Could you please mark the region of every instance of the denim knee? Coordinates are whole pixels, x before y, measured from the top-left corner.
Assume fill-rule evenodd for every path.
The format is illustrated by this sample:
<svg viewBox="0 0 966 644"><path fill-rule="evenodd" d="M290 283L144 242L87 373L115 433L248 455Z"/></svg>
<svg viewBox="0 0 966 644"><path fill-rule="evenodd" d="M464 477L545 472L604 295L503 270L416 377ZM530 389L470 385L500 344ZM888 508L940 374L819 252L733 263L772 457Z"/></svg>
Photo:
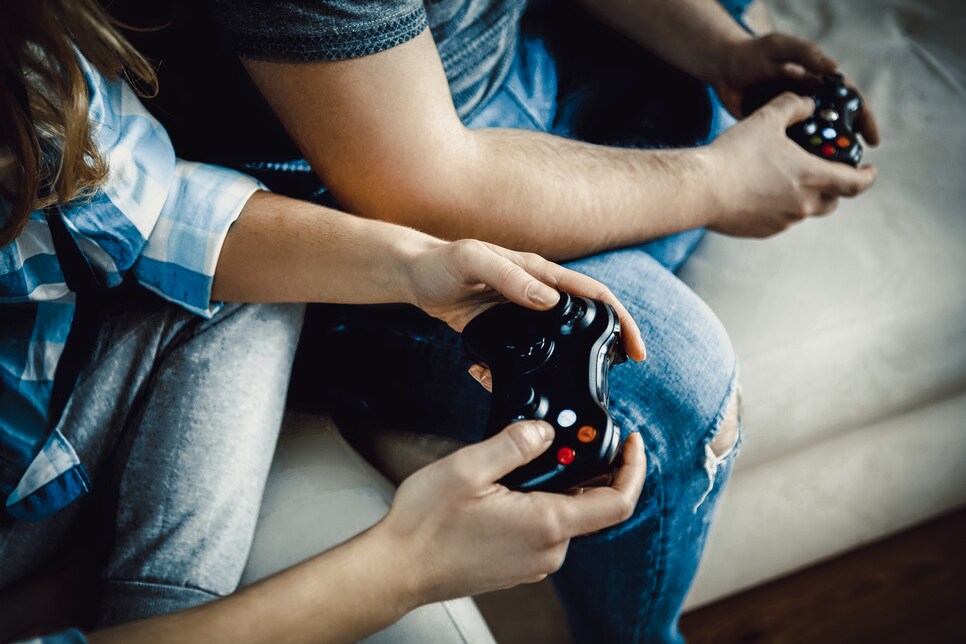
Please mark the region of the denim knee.
<svg viewBox="0 0 966 644"><path fill-rule="evenodd" d="M733 423L737 385L737 361L731 342L721 323L707 305L682 282L646 252L636 248L604 254L574 262L568 266L604 281L624 304L640 326L649 355L643 363L620 365L611 371L611 410L623 433L639 430L644 437L651 466L659 467L666 482L678 482L682 488L706 484L707 456L721 427ZM729 450L716 449L714 455L727 455Z"/></svg>

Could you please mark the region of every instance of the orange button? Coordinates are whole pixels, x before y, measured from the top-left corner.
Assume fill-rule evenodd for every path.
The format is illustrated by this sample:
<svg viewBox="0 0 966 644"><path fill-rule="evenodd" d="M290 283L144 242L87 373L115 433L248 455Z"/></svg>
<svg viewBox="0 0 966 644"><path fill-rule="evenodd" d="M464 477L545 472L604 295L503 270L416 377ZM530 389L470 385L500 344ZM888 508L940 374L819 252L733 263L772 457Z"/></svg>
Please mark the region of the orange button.
<svg viewBox="0 0 966 644"><path fill-rule="evenodd" d="M577 436L578 440L584 443L590 443L595 439L597 435L597 431L594 427L590 426L583 426L577 431Z"/></svg>
<svg viewBox="0 0 966 644"><path fill-rule="evenodd" d="M836 143L838 147L843 149L849 147L851 142L846 136L841 136L836 139Z"/></svg>

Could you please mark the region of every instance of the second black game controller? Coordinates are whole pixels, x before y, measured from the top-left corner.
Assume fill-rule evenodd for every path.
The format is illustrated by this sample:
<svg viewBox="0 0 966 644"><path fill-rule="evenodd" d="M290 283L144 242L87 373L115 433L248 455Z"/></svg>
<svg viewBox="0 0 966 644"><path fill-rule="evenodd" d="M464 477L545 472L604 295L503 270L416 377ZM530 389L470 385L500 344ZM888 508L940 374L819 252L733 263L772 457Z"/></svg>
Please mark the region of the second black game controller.
<svg viewBox="0 0 966 644"><path fill-rule="evenodd" d="M855 117L862 106L862 101L856 91L845 84L842 76L838 73L825 75L821 81L785 79L765 82L754 86L746 92L742 107L744 113L749 114L783 92L788 91L812 98L815 102L815 111L809 118L788 128L787 133L790 138L811 153L822 158L857 166L862 158L863 150L853 129Z"/></svg>
<svg viewBox="0 0 966 644"><path fill-rule="evenodd" d="M602 302L561 293L559 303L549 311L535 311L510 303L501 304L483 313L469 323L463 331L464 346L473 359L488 366L492 377L492 399L486 434L490 437L512 422L529 419L545 420L554 426L555 438L550 448L531 462L506 476L501 483L515 490L562 491L612 473L620 446L620 433L608 412L609 370L612 365L626 360L620 341L620 323L614 308Z"/></svg>

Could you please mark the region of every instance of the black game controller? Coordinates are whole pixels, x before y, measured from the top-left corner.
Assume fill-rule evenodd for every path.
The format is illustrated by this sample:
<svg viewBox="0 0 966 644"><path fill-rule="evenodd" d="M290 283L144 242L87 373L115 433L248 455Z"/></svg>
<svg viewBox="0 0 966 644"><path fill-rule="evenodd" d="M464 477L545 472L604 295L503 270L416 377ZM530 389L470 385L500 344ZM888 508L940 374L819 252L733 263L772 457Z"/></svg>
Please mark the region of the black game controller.
<svg viewBox="0 0 966 644"><path fill-rule="evenodd" d="M788 136L806 150L819 157L856 166L861 162L863 150L853 129L854 118L863 104L856 91L845 85L841 74L827 74L819 81L785 79L761 83L749 89L746 93L742 108L745 114L749 114L783 92L788 91L813 98L816 104L815 112L807 120L793 125L787 129Z"/></svg>
<svg viewBox="0 0 966 644"><path fill-rule="evenodd" d="M491 437L511 422L528 419L545 420L554 426L555 438L550 448L533 461L509 474L500 482L512 489L524 491L538 490L559 492L611 473L620 447L620 433L607 411L609 390L608 375L611 365L626 361L626 357L620 344L620 323L614 308L602 302L561 293L559 303L550 311L533 311L511 303L501 304L483 313L469 323L463 331L464 346L473 359L489 367L492 378L492 400L486 434Z"/></svg>

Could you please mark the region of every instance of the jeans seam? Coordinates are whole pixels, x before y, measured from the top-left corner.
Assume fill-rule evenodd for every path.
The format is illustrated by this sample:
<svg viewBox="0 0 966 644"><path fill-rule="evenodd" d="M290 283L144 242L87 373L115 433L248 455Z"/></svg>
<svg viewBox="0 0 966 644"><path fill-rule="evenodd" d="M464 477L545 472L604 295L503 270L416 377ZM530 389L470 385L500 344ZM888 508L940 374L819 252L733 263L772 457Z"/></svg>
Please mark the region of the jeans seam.
<svg viewBox="0 0 966 644"><path fill-rule="evenodd" d="M645 624L649 624L654 606L656 605L659 589L663 588L667 573L664 563L668 560L667 553L668 545L665 538L666 526L669 521L665 487L663 483L659 486L660 498L660 519L658 529L657 540L660 545L654 567L655 573L652 577L651 587L648 596L647 608L643 619L638 626L637 640L640 640L640 628ZM661 481L662 472L660 462L655 462L655 474L659 476L658 480Z"/></svg>
<svg viewBox="0 0 966 644"><path fill-rule="evenodd" d="M128 580L112 577L105 577L102 581L106 584L115 584L156 588L182 590L189 590L206 594L214 598L220 598L225 595L203 588L187 584L180 585L158 581Z"/></svg>

